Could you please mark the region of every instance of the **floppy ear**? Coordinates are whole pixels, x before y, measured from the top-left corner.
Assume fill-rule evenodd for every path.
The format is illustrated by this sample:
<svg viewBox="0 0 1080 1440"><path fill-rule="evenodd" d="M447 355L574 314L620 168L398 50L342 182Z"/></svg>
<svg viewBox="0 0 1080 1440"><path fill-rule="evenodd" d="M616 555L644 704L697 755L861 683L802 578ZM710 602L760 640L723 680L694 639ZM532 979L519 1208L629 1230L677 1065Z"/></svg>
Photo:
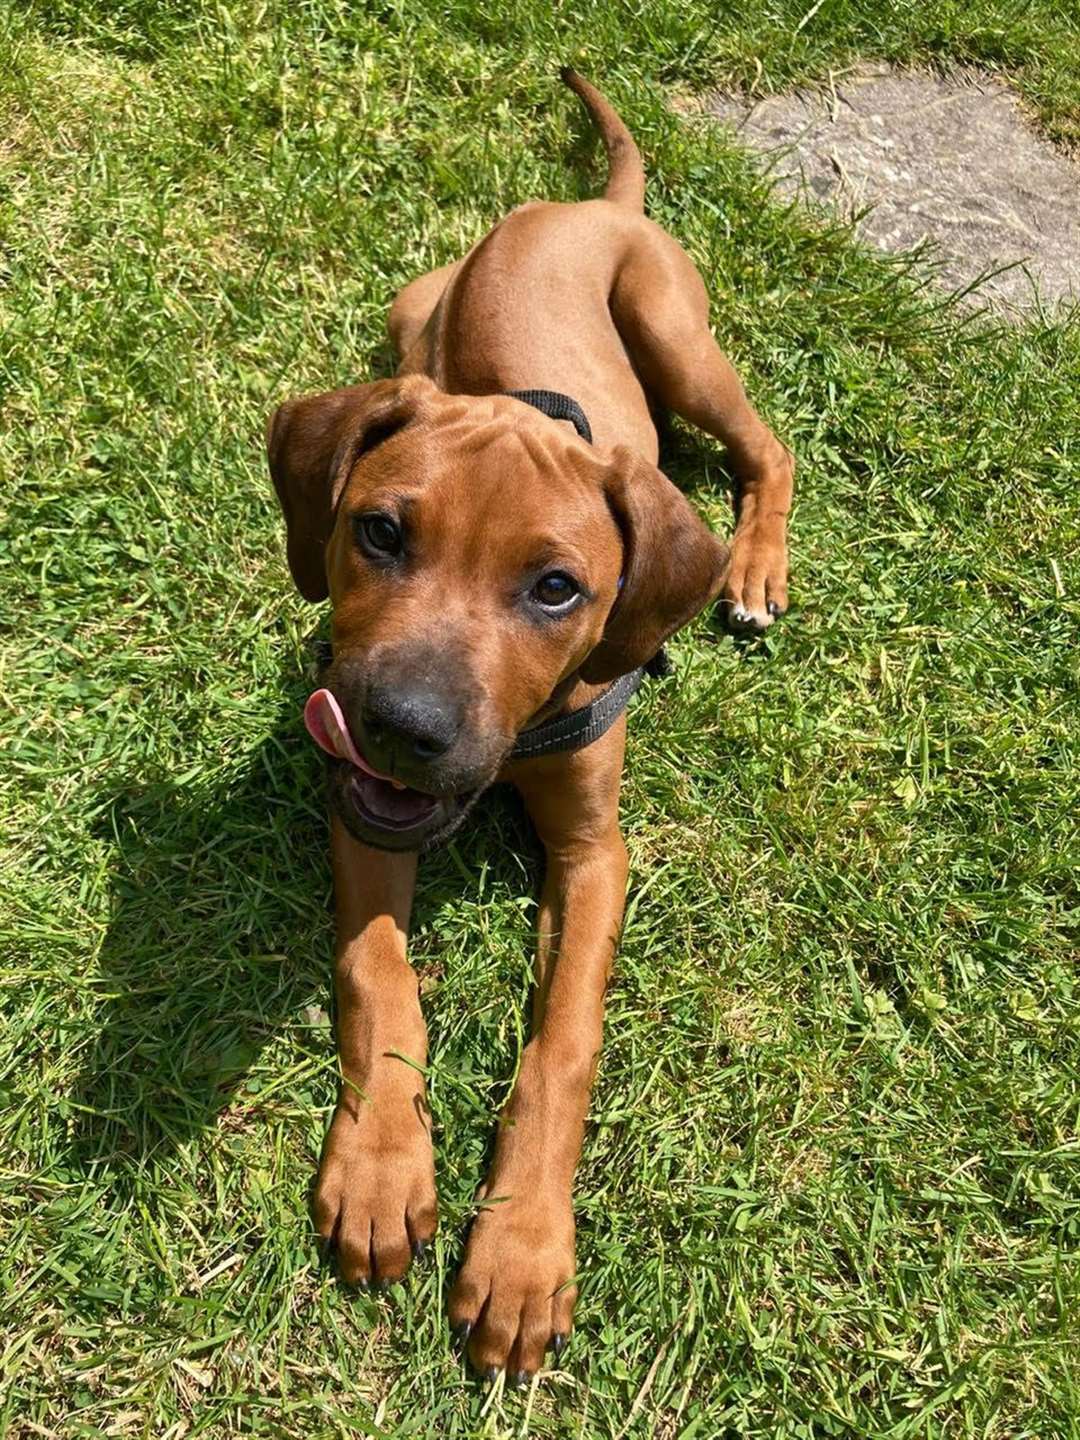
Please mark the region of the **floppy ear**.
<svg viewBox="0 0 1080 1440"><path fill-rule="evenodd" d="M583 663L579 674L590 683L606 683L652 660L664 641L708 604L719 591L727 567L729 551L696 514L680 491L654 466L624 446L616 446L605 480L606 496L622 535L624 550L622 587L611 610L602 640Z"/></svg>
<svg viewBox="0 0 1080 1440"><path fill-rule="evenodd" d="M286 522L288 563L296 585L306 599L319 602L328 596L324 551L333 529L337 506L352 467L362 455L416 418L422 392L430 385L418 376L362 384L285 402L272 414L267 426L267 446L270 471Z"/></svg>

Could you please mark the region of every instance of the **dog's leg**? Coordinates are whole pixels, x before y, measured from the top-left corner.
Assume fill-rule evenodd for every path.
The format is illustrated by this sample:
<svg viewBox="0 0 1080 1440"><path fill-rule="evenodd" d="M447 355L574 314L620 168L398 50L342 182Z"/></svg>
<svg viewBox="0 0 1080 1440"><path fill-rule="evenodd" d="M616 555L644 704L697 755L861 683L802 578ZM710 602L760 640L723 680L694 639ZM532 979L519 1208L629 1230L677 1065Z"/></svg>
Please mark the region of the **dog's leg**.
<svg viewBox="0 0 1080 1440"><path fill-rule="evenodd" d="M649 220L636 221L634 238L619 270L611 301L614 320L648 391L664 405L724 442L737 479L736 522L730 564L721 598L727 604L727 620L737 629L763 630L788 604L786 521L792 498L794 459L752 407L735 372L710 333L708 296L700 275L679 244Z"/></svg>
<svg viewBox="0 0 1080 1440"><path fill-rule="evenodd" d="M420 337L447 284L461 262L455 261L419 276L404 287L395 298L388 315L388 329L394 350L399 360L405 360Z"/></svg>
<svg viewBox="0 0 1080 1440"><path fill-rule="evenodd" d="M509 773L524 798L547 852L547 868L540 908L540 942L531 1038L524 1050L514 1090L500 1118L493 1164L480 1195L481 1207L471 1231L464 1263L450 1299L450 1318L458 1333L469 1333L469 1357L482 1373L506 1367L516 1379L537 1371L551 1342L558 1352L569 1331L575 1298L575 1231L571 1190L582 1143L589 1093L602 1038L603 998L623 913L627 870L626 852L618 827L617 808L626 726L621 720L606 736L582 753L527 762Z"/></svg>
<svg viewBox="0 0 1080 1440"><path fill-rule="evenodd" d="M335 816L332 843L338 937L335 974L338 1052L343 1080L337 1107L325 1144L313 1204L316 1227L324 1241L333 1243L341 1276L346 1282L363 1285L398 1280L435 1231L437 1215L430 1124L422 1068L426 1062L427 1032L419 1006L417 977L406 959L406 937L417 863L415 854L392 854L368 848L353 839Z"/></svg>

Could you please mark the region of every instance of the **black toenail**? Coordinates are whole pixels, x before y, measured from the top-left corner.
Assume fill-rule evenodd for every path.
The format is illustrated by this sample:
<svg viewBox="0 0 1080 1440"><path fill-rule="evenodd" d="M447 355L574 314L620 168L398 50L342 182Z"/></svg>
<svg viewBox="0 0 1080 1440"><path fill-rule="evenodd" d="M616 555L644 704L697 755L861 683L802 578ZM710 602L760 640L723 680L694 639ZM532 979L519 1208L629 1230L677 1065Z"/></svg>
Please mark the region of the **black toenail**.
<svg viewBox="0 0 1080 1440"><path fill-rule="evenodd" d="M367 1292L370 1288L370 1281L365 1277L358 1277L353 1283L355 1288L362 1292Z"/></svg>
<svg viewBox="0 0 1080 1440"><path fill-rule="evenodd" d="M465 1320L452 1327L452 1334L456 1342L463 1345L468 1339L471 1333L473 1326L472 1322Z"/></svg>
<svg viewBox="0 0 1080 1440"><path fill-rule="evenodd" d="M523 1369L515 1373L511 1381L512 1387L516 1389L523 1389L528 1386L532 1378L531 1373Z"/></svg>
<svg viewBox="0 0 1080 1440"><path fill-rule="evenodd" d="M567 1336L562 1333L557 1333L553 1336L552 1347L556 1360L560 1357L567 1344Z"/></svg>
<svg viewBox="0 0 1080 1440"><path fill-rule="evenodd" d="M779 617L782 613L778 602L770 600L767 607L770 614L774 617Z"/></svg>
<svg viewBox="0 0 1080 1440"><path fill-rule="evenodd" d="M486 1369L483 1375L484 1380L488 1382L494 1382L499 1373L499 1367L492 1365Z"/></svg>
<svg viewBox="0 0 1080 1440"><path fill-rule="evenodd" d="M332 1250L332 1242L329 1238L320 1237L317 1242L317 1252L319 1264L324 1266L330 1261Z"/></svg>
<svg viewBox="0 0 1080 1440"><path fill-rule="evenodd" d="M425 1241L421 1240L417 1240L412 1247L412 1253L415 1261L420 1262L423 1260L427 1252L427 1245Z"/></svg>

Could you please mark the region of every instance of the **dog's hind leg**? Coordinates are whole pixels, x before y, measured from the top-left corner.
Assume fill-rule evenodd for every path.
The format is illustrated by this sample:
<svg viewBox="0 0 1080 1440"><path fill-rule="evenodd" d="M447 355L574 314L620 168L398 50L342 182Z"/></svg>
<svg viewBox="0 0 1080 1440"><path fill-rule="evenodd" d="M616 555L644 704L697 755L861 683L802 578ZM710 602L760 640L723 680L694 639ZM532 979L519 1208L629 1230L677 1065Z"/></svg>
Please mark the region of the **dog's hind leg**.
<svg viewBox="0 0 1080 1440"><path fill-rule="evenodd" d="M638 221L611 295L612 317L651 398L718 438L727 448L736 478L736 526L729 569L720 598L727 603L726 621L736 629L760 631L787 607L787 562L786 521L792 497L794 463L792 455L757 414L747 398L738 376L710 333L708 293L694 265L678 243L651 221Z"/></svg>
<svg viewBox="0 0 1080 1440"><path fill-rule="evenodd" d="M399 360L405 360L422 334L451 277L462 262L459 260L437 268L414 279L399 292L391 307L388 318L388 328L392 344Z"/></svg>

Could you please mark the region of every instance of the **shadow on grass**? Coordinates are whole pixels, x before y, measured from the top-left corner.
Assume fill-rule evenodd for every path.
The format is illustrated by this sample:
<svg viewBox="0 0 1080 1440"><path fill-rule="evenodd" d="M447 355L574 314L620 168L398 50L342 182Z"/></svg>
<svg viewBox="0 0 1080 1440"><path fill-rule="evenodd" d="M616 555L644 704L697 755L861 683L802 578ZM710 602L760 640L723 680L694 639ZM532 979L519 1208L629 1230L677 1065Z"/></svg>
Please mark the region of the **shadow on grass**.
<svg viewBox="0 0 1080 1440"><path fill-rule="evenodd" d="M322 760L304 733L299 712L308 687L295 673L282 684L291 699L280 725L251 753L242 770L195 780L154 779L121 788L110 796L100 826L114 847L113 915L99 960L107 998L96 1040L85 1056L77 1092L72 1158L79 1168L162 1157L209 1127L242 1090L262 1049L309 1007L331 1010L333 937L332 900ZM469 878L486 866L496 879L521 884L520 859L537 850L519 802L503 786L484 801L453 849L424 858L413 924L422 929L442 905L468 891Z"/></svg>
<svg viewBox="0 0 1080 1440"><path fill-rule="evenodd" d="M291 719L263 741L241 772L192 781L156 779L130 785L111 795L101 825L113 845L113 915L99 961L108 999L94 1045L85 1061L78 1096L81 1117L75 1139L80 1161L95 1164L124 1154L146 1157L164 1145L180 1144L207 1125L239 1086L264 1045L305 1003L326 1004L329 967L329 883L318 758L307 754L300 727Z"/></svg>

